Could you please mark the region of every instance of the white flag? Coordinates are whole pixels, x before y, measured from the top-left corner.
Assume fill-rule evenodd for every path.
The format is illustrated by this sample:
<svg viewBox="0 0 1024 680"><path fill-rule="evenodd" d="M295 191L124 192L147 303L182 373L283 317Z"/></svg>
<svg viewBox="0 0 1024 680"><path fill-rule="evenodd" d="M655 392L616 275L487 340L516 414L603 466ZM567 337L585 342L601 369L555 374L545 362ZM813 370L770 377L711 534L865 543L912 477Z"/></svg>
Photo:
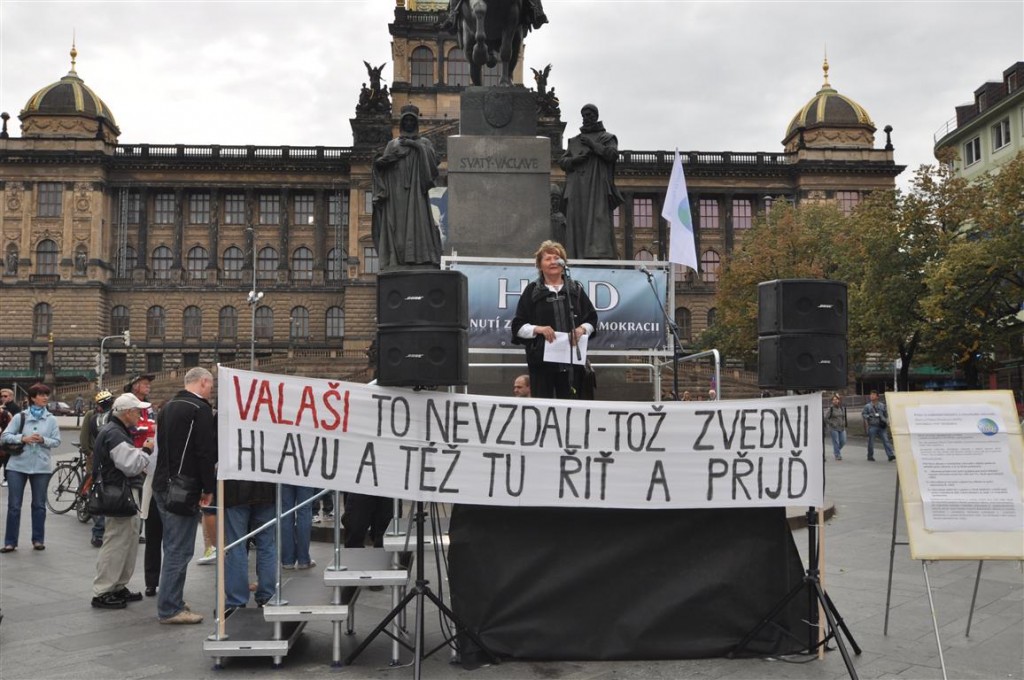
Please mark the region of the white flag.
<svg viewBox="0 0 1024 680"><path fill-rule="evenodd" d="M670 226L669 262L691 267L695 272L698 268L693 226L686 184L679 152L676 148L672 170L661 216L668 221Z"/></svg>

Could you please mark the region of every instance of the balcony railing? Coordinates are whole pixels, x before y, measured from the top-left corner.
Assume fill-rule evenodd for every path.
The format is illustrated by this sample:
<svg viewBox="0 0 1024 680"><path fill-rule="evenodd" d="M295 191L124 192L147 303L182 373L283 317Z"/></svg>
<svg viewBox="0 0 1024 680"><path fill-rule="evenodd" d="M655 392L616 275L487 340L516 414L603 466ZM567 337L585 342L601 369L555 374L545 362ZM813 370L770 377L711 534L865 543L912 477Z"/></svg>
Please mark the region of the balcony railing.
<svg viewBox="0 0 1024 680"><path fill-rule="evenodd" d="M297 159L304 160L336 160L345 158L351 155L351 148L346 147L302 146L254 146L191 145L181 144L170 145L148 144L122 144L117 147L115 154L118 159L171 159L194 160L230 160L234 159L265 160Z"/></svg>
<svg viewBox="0 0 1024 680"><path fill-rule="evenodd" d="M682 163L687 166L707 165L784 166L788 161L786 153L760 152L711 152L689 151L680 153ZM618 159L618 163L638 165L657 165L670 166L674 160L674 151L620 151Z"/></svg>

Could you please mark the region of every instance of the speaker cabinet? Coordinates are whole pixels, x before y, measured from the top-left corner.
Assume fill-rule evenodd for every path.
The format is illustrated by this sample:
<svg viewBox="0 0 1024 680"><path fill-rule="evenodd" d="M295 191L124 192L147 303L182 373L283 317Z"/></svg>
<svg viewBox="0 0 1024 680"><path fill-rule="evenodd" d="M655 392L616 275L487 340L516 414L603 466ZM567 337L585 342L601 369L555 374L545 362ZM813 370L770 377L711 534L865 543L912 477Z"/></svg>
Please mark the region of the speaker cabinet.
<svg viewBox="0 0 1024 680"><path fill-rule="evenodd" d="M464 385L468 384L468 334L465 328L423 326L407 328L382 328L378 330L377 384L384 386L401 386L406 387Z"/></svg>
<svg viewBox="0 0 1024 680"><path fill-rule="evenodd" d="M386 328L423 326L468 328L468 285L466 276L461 272L450 270L412 270L380 273L378 277L377 318L379 328Z"/></svg>
<svg viewBox="0 0 1024 680"><path fill-rule="evenodd" d="M814 333L843 335L847 333L847 287L845 282L825 280L786 279L763 282L758 285L758 335L802 333Z"/></svg>
<svg viewBox="0 0 1024 680"><path fill-rule="evenodd" d="M759 355L758 360L759 386L790 389L843 388L847 386L847 343L845 335L832 335L804 333L761 336L758 340Z"/></svg>

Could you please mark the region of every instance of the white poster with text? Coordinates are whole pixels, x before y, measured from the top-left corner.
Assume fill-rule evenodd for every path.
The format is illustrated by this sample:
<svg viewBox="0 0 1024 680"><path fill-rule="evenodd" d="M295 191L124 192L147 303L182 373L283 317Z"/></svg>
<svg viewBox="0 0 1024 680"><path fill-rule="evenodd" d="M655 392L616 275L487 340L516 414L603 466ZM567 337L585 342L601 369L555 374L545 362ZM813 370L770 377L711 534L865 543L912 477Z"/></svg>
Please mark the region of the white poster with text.
<svg viewBox="0 0 1024 680"><path fill-rule="evenodd" d="M995 407L983 404L957 405L930 405L907 409L911 448L919 481L924 513L924 527L930 531L1019 531L1024 523L1021 494L1010 464L1010 452L1006 426Z"/></svg>

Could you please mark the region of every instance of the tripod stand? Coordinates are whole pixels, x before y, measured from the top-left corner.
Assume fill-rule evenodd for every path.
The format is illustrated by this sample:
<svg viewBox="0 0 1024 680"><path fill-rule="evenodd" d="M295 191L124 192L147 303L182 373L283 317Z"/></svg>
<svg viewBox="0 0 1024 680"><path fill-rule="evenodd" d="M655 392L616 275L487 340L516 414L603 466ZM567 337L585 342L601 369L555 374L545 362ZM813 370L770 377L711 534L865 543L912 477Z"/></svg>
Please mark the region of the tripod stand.
<svg viewBox="0 0 1024 680"><path fill-rule="evenodd" d="M411 601L416 600L416 608L414 624L414 656L413 663L415 680L420 680L422 660L430 656L448 643L449 639L444 640L441 644L428 652L424 652L424 611L425 599L432 601L438 608L455 626L456 631L462 630L470 640L479 647L492 663L499 663L497 657L486 647L477 634L463 625L454 613L430 588L425 576L424 549L424 533L425 513L423 501L417 501L415 510L416 538L416 579L414 587L410 589L392 610L345 660L344 665L350 665L381 632L391 635L386 629L389 623L402 612Z"/></svg>
<svg viewBox="0 0 1024 680"><path fill-rule="evenodd" d="M808 588L809 626L807 645L807 651L816 650L819 646L826 645L829 639L834 639L840 651L851 680L857 680L858 677L843 639L843 634L848 639L855 653L859 655L861 650L832 601L821 585L819 564L817 511L811 506L806 513L808 536L808 566L801 582L792 589L782 599L740 642L727 656L732 659L738 656L762 629L766 627L805 586ZM819 604L824 613L828 624L828 632L821 641L816 640L815 632L818 628L818 608Z"/></svg>

